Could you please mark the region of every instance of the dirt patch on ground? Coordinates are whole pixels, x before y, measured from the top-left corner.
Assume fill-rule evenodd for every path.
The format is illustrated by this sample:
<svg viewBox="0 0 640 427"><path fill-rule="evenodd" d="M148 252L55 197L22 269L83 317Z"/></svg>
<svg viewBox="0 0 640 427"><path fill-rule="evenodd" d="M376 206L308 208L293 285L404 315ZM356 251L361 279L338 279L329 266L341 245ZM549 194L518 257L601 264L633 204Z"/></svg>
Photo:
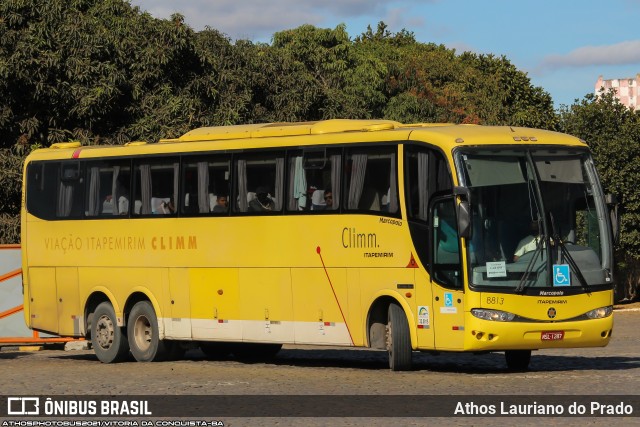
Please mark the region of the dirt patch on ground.
<svg viewBox="0 0 640 427"><path fill-rule="evenodd" d="M640 300L636 298L636 299L632 300L628 300L622 301L614 305L614 309L616 310L627 309L640 309Z"/></svg>

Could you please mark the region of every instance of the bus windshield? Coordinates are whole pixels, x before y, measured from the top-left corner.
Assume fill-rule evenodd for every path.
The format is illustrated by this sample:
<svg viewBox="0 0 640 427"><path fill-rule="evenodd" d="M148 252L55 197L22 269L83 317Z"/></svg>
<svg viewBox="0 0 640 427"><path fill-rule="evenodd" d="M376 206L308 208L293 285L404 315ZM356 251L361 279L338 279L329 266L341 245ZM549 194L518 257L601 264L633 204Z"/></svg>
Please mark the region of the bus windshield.
<svg viewBox="0 0 640 427"><path fill-rule="evenodd" d="M470 286L483 289L496 287L525 293L528 289L555 288L579 292L581 288L587 293L593 286L610 285L610 260L603 256L610 250L604 200L590 155L586 151L571 149L488 150L489 149L459 152L458 157L462 180L470 190L472 236L467 241L470 265Z"/></svg>

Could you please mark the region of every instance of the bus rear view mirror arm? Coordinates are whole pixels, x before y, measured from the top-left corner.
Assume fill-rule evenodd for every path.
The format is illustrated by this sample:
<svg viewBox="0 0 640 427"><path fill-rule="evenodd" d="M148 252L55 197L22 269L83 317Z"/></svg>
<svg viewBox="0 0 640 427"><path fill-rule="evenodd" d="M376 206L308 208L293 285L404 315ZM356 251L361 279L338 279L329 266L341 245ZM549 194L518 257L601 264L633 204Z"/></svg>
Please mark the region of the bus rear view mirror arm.
<svg viewBox="0 0 640 427"><path fill-rule="evenodd" d="M470 214L471 196L470 191L468 187L455 186L453 190L454 195L459 196L460 199L456 206L457 216L458 230L460 237L467 239L471 237L472 233L471 224L471 212Z"/></svg>

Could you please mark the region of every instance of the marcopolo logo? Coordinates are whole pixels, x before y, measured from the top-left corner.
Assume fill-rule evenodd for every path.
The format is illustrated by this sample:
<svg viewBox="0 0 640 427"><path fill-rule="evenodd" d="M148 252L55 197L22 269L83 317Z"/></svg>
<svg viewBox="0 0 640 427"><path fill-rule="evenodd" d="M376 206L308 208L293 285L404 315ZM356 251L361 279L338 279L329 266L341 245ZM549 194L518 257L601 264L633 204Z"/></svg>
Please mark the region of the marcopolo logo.
<svg viewBox="0 0 640 427"><path fill-rule="evenodd" d="M40 403L38 397L8 397L7 408L7 415L40 415Z"/></svg>

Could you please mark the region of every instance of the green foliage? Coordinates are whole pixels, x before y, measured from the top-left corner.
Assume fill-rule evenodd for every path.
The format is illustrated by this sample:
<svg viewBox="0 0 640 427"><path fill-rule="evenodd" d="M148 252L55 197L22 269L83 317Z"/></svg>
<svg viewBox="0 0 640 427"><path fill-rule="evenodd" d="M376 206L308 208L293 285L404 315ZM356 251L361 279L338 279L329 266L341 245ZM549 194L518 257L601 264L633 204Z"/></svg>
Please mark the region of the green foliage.
<svg viewBox="0 0 640 427"><path fill-rule="evenodd" d="M16 243L20 242L20 218L21 198L22 176L22 165L28 153L41 146L37 145L30 147L18 143L16 146L6 149L0 147L0 243Z"/></svg>
<svg viewBox="0 0 640 427"><path fill-rule="evenodd" d="M196 33L177 14L166 20L155 19L124 0L6 0L0 3L0 148L4 150L0 178L3 190L0 213L16 230L24 148L77 139L86 144L118 144L133 140L154 140L178 136L191 129L202 126L246 123L319 120L333 118L388 118L404 122L440 122L523 125L556 128L557 122L548 93L532 86L526 74L516 69L506 58L457 52L440 45L418 42L410 31L391 32L383 22L351 40L343 24L329 30L307 25L275 33L271 44L239 40L234 43L211 27ZM18 235L3 228L0 241L16 241Z"/></svg>
<svg viewBox="0 0 640 427"><path fill-rule="evenodd" d="M355 39L354 48L362 57L374 59L382 64L381 71L385 73L381 87L382 102L370 103L370 107L377 108L373 115L406 122L442 122L529 126L553 129L557 125L551 96L540 88L533 87L526 73L518 70L505 57L497 58L491 55L478 55L466 52L458 56L455 51L441 45L418 43L412 34L404 30L395 34L388 31L382 22L375 32L369 27L365 33Z"/></svg>
<svg viewBox="0 0 640 427"><path fill-rule="evenodd" d="M269 59L277 61L266 68L267 74L263 90L270 95L266 103L274 113L279 110L285 113L278 119L313 120L336 118L365 118L370 117L367 100L376 96L375 88L381 84L381 64L359 56L353 50L352 45L344 25L340 25L334 29L320 29L306 24L296 29L279 32L274 34L272 46L264 48L272 55Z"/></svg>
<svg viewBox="0 0 640 427"><path fill-rule="evenodd" d="M553 108L553 102L550 95L541 88L532 86L529 77L523 72L519 70L504 56L498 58L492 55L481 55L465 52L459 57L462 62L469 65L479 73L479 77L475 75L475 82L481 84L482 95L480 108L487 124L513 125L549 129L554 129L557 125L557 118Z"/></svg>
<svg viewBox="0 0 640 427"><path fill-rule="evenodd" d="M239 41L233 45L214 28L195 33L178 14L167 20L155 19L122 0L12 0L0 3L0 77L0 95L4 101L0 108L1 147L10 147L20 138L44 145L72 139L88 144L102 143L115 144L137 139L152 140L175 137L197 126L251 122L386 117L404 121L434 121L529 124L553 126L551 105L542 89L532 87L527 77L506 60L468 54L459 55L443 46L419 43L406 29L392 34L382 22L351 41L343 24L329 30L306 25L274 34L271 45ZM496 81L507 89L496 91Z"/></svg>
<svg viewBox="0 0 640 427"><path fill-rule="evenodd" d="M213 31L207 31L207 45L197 44L196 34L184 23L181 15L175 15L169 20L158 20L140 12L122 0L18 0L0 3L0 32L4 35L0 40L0 96L5 100L0 117L5 147L23 136L30 143L37 142L45 145L73 138L86 143L120 143L133 139L155 139L174 136L210 120L210 107L216 103L218 58L210 55L209 46L228 48L229 42Z"/></svg>

